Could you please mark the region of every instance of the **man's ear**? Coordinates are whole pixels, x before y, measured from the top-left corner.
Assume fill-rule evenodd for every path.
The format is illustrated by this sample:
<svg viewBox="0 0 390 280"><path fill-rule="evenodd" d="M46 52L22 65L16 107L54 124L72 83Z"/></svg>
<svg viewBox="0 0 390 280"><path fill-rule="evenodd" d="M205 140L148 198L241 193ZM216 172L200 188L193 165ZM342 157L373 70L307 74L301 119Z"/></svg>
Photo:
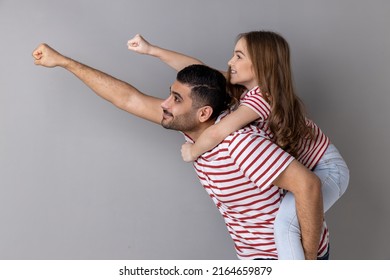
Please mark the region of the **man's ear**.
<svg viewBox="0 0 390 280"><path fill-rule="evenodd" d="M200 122L205 122L209 120L213 112L213 110L211 106L203 106L205 107L201 107L198 111L198 118Z"/></svg>

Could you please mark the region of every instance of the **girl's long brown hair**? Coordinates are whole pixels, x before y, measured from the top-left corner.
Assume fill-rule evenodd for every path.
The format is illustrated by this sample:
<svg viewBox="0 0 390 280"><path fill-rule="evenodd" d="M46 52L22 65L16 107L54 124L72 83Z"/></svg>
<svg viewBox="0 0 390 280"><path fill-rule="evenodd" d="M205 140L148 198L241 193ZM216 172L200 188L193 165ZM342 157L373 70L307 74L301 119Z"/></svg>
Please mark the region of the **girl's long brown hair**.
<svg viewBox="0 0 390 280"><path fill-rule="evenodd" d="M290 52L288 43L283 37L276 33L269 31L251 31L253 32L243 33L238 36L237 40L242 39L246 40L247 47L257 81L264 98L271 106L271 112L267 122L273 134L273 141L287 152L296 157L298 153L300 140L314 137L313 133L306 123L306 115L303 104L299 98L295 93L290 60ZM230 91L237 100L243 92L243 86L229 84Z"/></svg>

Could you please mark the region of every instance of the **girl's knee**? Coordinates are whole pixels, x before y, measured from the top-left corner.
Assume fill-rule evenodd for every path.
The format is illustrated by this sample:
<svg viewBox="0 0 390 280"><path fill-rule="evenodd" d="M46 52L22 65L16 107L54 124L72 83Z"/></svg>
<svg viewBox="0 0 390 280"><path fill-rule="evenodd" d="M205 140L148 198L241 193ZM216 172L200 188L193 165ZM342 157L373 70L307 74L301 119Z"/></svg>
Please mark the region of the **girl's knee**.
<svg viewBox="0 0 390 280"><path fill-rule="evenodd" d="M281 236L281 237L289 235L292 233L299 233L300 235L300 229L297 217L296 216L292 217L288 217L283 215L277 215L277 216L274 223L274 229L275 235Z"/></svg>

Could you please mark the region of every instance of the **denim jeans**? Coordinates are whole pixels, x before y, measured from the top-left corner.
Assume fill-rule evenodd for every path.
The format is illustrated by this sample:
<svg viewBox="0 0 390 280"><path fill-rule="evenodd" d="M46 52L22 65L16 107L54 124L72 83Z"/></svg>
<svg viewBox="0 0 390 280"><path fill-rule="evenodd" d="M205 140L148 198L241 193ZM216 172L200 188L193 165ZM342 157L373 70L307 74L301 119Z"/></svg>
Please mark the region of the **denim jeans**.
<svg viewBox="0 0 390 280"><path fill-rule="evenodd" d="M328 246L326 254L321 257L318 257L317 260L329 260L330 252L330 246ZM277 259L272 259L260 258L256 258L253 260L275 260Z"/></svg>
<svg viewBox="0 0 390 280"><path fill-rule="evenodd" d="M295 202L293 194L288 192L283 199L275 221L274 229L276 245L279 259L304 259L304 255L301 240L300 230L298 220L296 215ZM334 145L330 144L313 171L320 179L322 184L322 188L324 211L327 211L342 195L346 191L349 181L349 170L344 160Z"/></svg>

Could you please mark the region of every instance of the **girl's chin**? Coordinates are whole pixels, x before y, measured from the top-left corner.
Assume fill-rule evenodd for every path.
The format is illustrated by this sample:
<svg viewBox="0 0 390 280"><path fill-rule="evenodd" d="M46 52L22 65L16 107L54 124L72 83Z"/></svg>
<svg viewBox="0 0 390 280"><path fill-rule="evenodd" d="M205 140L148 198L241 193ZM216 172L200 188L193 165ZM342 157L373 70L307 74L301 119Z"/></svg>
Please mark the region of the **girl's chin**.
<svg viewBox="0 0 390 280"><path fill-rule="evenodd" d="M233 79L230 79L229 82L231 85L240 86L244 86L245 87L243 84Z"/></svg>
<svg viewBox="0 0 390 280"><path fill-rule="evenodd" d="M229 80L230 84L235 85L240 85L238 81L237 81L233 78L234 79L230 78Z"/></svg>

